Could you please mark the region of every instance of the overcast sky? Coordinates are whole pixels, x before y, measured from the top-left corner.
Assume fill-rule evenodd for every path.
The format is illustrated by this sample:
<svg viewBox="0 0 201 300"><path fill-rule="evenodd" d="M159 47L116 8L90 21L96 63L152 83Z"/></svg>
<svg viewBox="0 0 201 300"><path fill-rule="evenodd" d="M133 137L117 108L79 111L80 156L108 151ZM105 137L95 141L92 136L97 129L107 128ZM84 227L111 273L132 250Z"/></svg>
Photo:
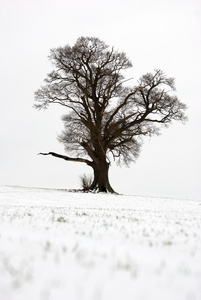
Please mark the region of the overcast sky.
<svg viewBox="0 0 201 300"><path fill-rule="evenodd" d="M52 0L0 0L0 7L0 54L1 65L0 74L1 96L0 121L0 184L55 188L80 188L79 174L90 173L90 169L82 164L62 161L53 157L38 156L37 153L53 151L65 154L63 147L56 139L63 127L60 116L66 112L62 108L54 106L45 111L37 111L33 108L34 100L34 91L38 89L52 67L47 57L51 48L68 44L73 45L79 36L93 36L98 37L117 49L126 52L133 64L133 68L127 73L128 78L133 76L133 85L141 75L160 67L168 76L175 77L176 81L177 95L181 101L187 104L189 121L186 125L173 123L168 129L163 129L160 137L146 138L139 158L135 164L131 164L130 168L112 166L110 173L110 180L114 189L120 193L147 196L201 199L201 65L201 0L195 0Z"/></svg>

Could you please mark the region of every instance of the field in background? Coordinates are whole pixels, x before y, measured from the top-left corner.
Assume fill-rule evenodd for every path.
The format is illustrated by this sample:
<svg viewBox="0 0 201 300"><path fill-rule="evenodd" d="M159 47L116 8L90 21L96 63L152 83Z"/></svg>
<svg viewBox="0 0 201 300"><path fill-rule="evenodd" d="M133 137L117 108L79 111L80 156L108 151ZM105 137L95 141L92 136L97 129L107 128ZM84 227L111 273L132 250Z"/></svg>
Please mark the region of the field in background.
<svg viewBox="0 0 201 300"><path fill-rule="evenodd" d="M63 190L40 189L2 186L0 190L0 300L199 300L201 293L201 201L154 198L131 196L74 193Z"/></svg>

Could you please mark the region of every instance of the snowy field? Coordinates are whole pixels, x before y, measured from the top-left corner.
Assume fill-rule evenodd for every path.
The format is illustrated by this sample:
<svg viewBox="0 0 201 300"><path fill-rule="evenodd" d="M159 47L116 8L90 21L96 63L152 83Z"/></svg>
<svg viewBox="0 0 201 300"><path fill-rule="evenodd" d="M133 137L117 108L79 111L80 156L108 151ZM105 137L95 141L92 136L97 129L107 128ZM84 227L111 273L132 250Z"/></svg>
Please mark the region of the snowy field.
<svg viewBox="0 0 201 300"><path fill-rule="evenodd" d="M74 193L63 190L40 189L0 186L0 300L201 300L201 200L184 200L130 196Z"/></svg>

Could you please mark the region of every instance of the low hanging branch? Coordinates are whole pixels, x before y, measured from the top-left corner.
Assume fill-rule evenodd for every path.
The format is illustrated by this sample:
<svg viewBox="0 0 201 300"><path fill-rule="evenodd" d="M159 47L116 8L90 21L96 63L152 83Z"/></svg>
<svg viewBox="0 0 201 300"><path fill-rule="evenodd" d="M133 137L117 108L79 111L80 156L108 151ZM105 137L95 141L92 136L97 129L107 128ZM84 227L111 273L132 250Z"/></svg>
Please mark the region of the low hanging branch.
<svg viewBox="0 0 201 300"><path fill-rule="evenodd" d="M67 161L80 162L86 163L87 165L91 166L92 164L92 162L86 159L80 158L74 158L59 154L58 154L54 152L50 152L48 153L38 153L38 155L51 155L55 157L63 159Z"/></svg>

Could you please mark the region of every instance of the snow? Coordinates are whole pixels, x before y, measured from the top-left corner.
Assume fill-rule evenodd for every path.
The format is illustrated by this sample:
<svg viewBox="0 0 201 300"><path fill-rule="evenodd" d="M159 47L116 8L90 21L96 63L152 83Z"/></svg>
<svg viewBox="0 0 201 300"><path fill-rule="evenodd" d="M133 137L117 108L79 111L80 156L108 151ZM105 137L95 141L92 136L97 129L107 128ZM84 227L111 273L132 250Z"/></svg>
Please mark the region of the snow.
<svg viewBox="0 0 201 300"><path fill-rule="evenodd" d="M201 300L201 200L184 200L133 196L75 193L64 190L38 189L18 187L0 186L0 300L147 300Z"/></svg>

